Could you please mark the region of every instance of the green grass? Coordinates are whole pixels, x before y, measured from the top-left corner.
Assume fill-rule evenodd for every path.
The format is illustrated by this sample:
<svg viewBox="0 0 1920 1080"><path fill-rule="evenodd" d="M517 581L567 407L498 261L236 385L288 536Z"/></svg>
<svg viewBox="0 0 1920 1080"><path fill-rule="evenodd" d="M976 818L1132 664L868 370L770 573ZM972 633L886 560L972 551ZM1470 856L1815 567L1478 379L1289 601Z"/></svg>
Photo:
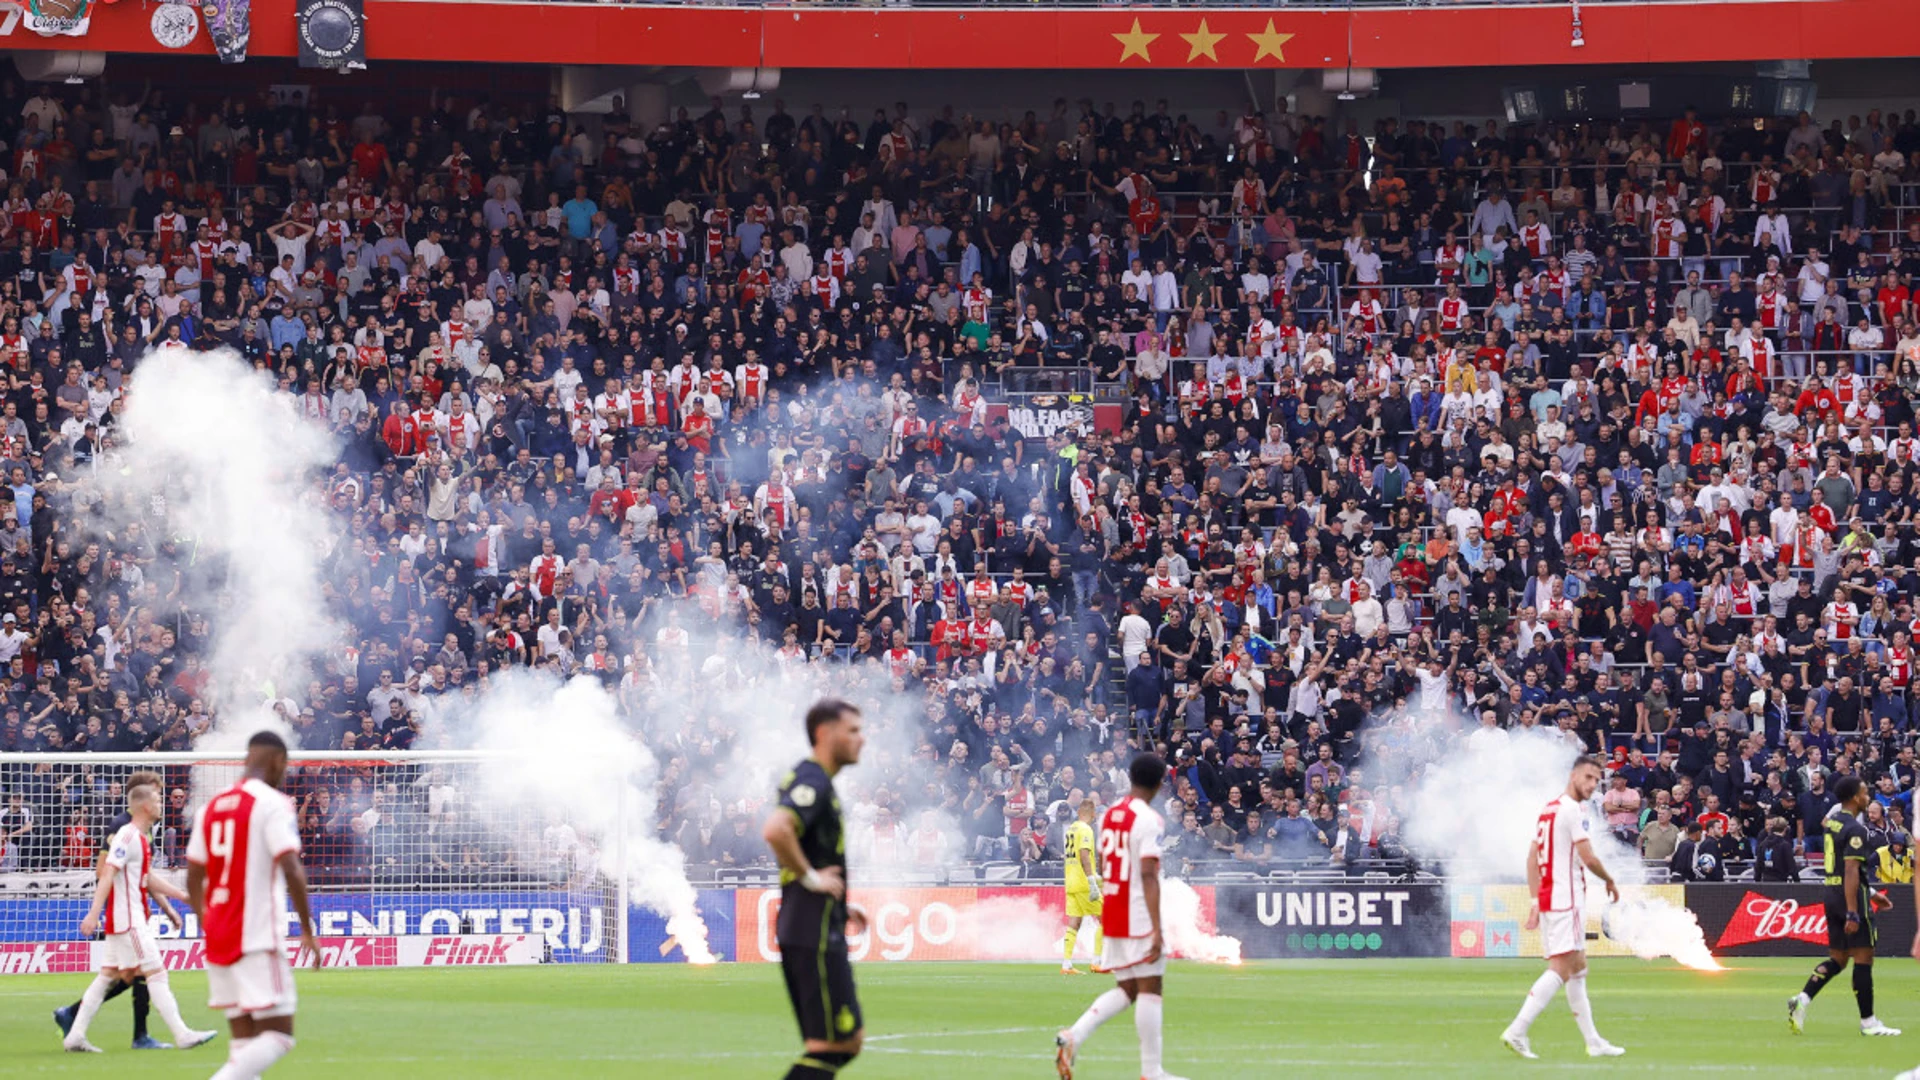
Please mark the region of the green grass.
<svg viewBox="0 0 1920 1080"><path fill-rule="evenodd" d="M1561 998L1535 1026L1532 1040L1543 1061L1521 1063L1496 1042L1540 966L1536 961L1324 961L1255 963L1237 970L1180 963L1168 974L1167 1067L1195 1080L1286 1075L1288 1068L1338 1070L1341 1077L1542 1077L1581 1073L1886 1077L1920 1063L1920 965L1883 959L1876 992L1880 1016L1910 1033L1899 1039L1863 1039L1845 977L1815 1003L1808 1034L1794 1038L1784 1024L1784 1001L1800 984L1812 961L1737 959L1727 974L1707 975L1629 960L1596 960L1590 992L1602 1032L1630 1050L1622 1060L1590 1062ZM303 972L297 1048L271 1078L516 1077L777 1078L798 1047L777 969L767 965L603 967ZM1064 978L1047 965L874 964L857 967L868 1024L868 1051L846 1076L926 1079L1051 1077L1051 1035L1109 983L1100 977ZM0 1075L105 1075L135 1062L141 1075L206 1078L224 1058L225 1038L192 1053L132 1053L126 999L108 1003L92 1032L106 1056L63 1055L48 1011L79 995L83 976L0 979ZM1088 1080L1129 1080L1139 1075L1131 1017L1123 1016L1105 1027L1083 1052L1079 1076ZM185 973L173 978L190 1024L216 1026L204 1005L204 977Z"/></svg>

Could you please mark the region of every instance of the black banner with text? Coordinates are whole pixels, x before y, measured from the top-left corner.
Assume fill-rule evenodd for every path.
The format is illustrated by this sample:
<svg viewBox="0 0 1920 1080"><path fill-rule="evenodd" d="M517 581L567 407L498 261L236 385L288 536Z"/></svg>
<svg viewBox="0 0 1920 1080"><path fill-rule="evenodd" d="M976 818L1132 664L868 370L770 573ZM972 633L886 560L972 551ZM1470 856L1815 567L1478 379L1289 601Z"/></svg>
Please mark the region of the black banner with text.
<svg viewBox="0 0 1920 1080"><path fill-rule="evenodd" d="M1386 957L1436 957L1449 955L1449 905L1444 886L1433 884L1388 884L1358 883L1297 886L1215 885L1215 916L1219 933L1239 937L1245 958Z"/></svg>

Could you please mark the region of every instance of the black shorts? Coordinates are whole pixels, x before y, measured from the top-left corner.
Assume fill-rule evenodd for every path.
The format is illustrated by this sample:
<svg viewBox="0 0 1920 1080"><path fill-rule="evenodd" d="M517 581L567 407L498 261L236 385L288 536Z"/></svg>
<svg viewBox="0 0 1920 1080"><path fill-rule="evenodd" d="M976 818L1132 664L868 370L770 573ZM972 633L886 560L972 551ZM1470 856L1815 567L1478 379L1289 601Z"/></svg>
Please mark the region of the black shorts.
<svg viewBox="0 0 1920 1080"><path fill-rule="evenodd" d="M787 988L803 1039L841 1042L863 1028L863 1017L857 997L850 960L845 947L789 946L782 943L782 966Z"/></svg>
<svg viewBox="0 0 1920 1080"><path fill-rule="evenodd" d="M1860 911L1860 922L1852 932L1848 931L1846 920L1846 907L1844 901L1828 899L1824 904L1824 910L1828 925L1828 945L1830 950L1843 951L1874 948L1877 940L1877 928L1874 922L1870 906L1863 906Z"/></svg>

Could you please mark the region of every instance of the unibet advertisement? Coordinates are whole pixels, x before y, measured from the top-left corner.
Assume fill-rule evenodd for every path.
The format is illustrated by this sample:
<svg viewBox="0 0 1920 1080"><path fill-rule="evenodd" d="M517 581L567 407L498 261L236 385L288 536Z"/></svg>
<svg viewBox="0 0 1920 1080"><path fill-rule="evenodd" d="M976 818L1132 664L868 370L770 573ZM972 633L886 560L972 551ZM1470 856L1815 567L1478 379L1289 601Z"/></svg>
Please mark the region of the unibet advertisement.
<svg viewBox="0 0 1920 1080"><path fill-rule="evenodd" d="M1215 885L1215 909L1220 933L1240 938L1244 958L1440 957L1448 955L1448 907L1443 885L1418 883L1396 884L1357 883L1297 886Z"/></svg>

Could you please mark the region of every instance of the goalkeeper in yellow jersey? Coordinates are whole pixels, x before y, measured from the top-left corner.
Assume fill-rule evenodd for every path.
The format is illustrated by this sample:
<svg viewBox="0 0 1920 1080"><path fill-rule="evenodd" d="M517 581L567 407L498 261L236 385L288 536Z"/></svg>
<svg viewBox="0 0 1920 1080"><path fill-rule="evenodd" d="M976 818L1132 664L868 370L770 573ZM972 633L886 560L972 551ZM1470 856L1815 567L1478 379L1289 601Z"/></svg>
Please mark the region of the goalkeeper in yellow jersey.
<svg viewBox="0 0 1920 1080"><path fill-rule="evenodd" d="M1095 802L1089 798L1079 803L1077 820L1067 826L1064 836L1065 874L1065 910L1066 924L1062 974L1081 974L1072 961L1082 919L1091 918L1093 922L1093 969L1097 974L1103 970L1099 965L1103 947L1101 926L1102 888L1096 864L1096 837L1093 825L1097 810Z"/></svg>

